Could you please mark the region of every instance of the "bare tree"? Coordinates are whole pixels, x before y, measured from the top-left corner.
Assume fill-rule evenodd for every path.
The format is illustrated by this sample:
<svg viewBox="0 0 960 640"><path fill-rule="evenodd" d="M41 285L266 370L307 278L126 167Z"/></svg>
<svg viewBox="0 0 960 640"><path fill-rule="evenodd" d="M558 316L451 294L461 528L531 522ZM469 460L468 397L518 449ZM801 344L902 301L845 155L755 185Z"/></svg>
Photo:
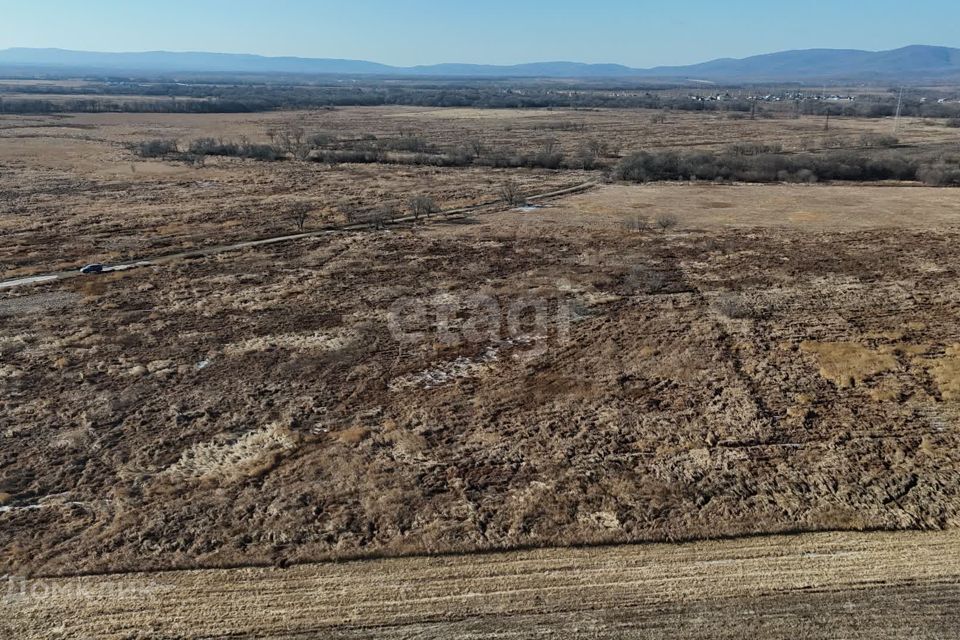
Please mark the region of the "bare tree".
<svg viewBox="0 0 960 640"><path fill-rule="evenodd" d="M385 228L387 222L396 217L396 208L391 204L387 204L371 210L363 210L351 207L345 210L347 222L352 225L368 225L378 230Z"/></svg>
<svg viewBox="0 0 960 640"><path fill-rule="evenodd" d="M593 156L598 158L606 156L610 154L610 146L608 142L596 138L592 138L587 141L586 146L587 148Z"/></svg>
<svg viewBox="0 0 960 640"><path fill-rule="evenodd" d="M419 220L421 216L428 217L432 214L437 212L438 208L433 198L425 195L418 195L411 198L408 204L409 210L414 215L415 220Z"/></svg>
<svg viewBox="0 0 960 640"><path fill-rule="evenodd" d="M655 220L656 225L664 232L677 226L679 219L673 214L664 213L657 216Z"/></svg>
<svg viewBox="0 0 960 640"><path fill-rule="evenodd" d="M594 169L597 165L597 157L588 146L583 146L576 151L575 159L576 165L585 170L589 170Z"/></svg>
<svg viewBox="0 0 960 640"><path fill-rule="evenodd" d="M525 205L527 201L525 195L524 197L515 181L509 180L501 185L501 197L506 203L512 206L521 206Z"/></svg>
<svg viewBox="0 0 960 640"><path fill-rule="evenodd" d="M544 141L542 145L540 153L547 155L552 155L560 152L561 146L559 141L555 138L551 138Z"/></svg>
<svg viewBox="0 0 960 640"><path fill-rule="evenodd" d="M300 202L290 205L287 211L287 216L296 226L299 231L303 231L313 209L313 208L309 203L303 202Z"/></svg>
<svg viewBox="0 0 960 640"><path fill-rule="evenodd" d="M475 138L468 141L467 146L472 153L475 158L479 158L483 154L485 150L485 146L481 139Z"/></svg>
<svg viewBox="0 0 960 640"><path fill-rule="evenodd" d="M305 141L305 132L303 128L297 125L287 125L280 130L274 132L272 139L277 139L282 150L293 155L297 159L305 159L310 151L309 145Z"/></svg>

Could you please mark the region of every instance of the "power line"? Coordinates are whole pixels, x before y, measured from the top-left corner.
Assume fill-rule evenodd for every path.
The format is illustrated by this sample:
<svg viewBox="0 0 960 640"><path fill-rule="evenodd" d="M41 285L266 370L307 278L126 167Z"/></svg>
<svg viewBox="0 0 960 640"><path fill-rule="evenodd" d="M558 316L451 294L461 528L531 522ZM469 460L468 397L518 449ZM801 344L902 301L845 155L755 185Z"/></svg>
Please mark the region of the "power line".
<svg viewBox="0 0 960 640"><path fill-rule="evenodd" d="M894 133L898 133L900 128L902 105L903 93L904 89L902 86L900 89L896 114L894 130Z"/></svg>

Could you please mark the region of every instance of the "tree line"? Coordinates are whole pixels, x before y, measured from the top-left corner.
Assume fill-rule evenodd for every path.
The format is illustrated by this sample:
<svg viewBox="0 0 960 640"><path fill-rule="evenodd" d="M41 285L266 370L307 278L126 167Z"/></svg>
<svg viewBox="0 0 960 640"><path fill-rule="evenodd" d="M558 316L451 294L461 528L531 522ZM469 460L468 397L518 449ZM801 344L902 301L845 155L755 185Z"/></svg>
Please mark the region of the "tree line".
<svg viewBox="0 0 960 640"><path fill-rule="evenodd" d="M893 95L865 96L853 102L841 103L814 100L766 102L739 97L718 101L692 99L679 90L668 93L651 90L622 90L600 86L561 88L532 81L528 84L435 84L385 85L373 83L358 86L322 85L167 83L108 83L77 87L33 85L8 85L4 91L20 94L15 98L0 96L0 113L117 112L178 113L233 113L360 106L406 106L528 109L533 108L566 108L570 109L621 108L689 111L727 112L748 117L770 117L774 115L826 115L880 118L896 114L897 100ZM913 117L960 118L960 102L927 102L915 96L906 99L901 109L902 115ZM57 98L43 97L55 93Z"/></svg>

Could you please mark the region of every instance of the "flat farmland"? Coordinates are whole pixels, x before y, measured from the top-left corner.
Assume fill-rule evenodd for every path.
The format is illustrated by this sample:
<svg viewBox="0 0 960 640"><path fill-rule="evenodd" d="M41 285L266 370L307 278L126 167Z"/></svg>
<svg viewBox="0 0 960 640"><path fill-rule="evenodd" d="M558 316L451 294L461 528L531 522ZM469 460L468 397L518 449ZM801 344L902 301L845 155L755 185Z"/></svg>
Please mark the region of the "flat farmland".
<svg viewBox="0 0 960 640"><path fill-rule="evenodd" d="M0 117L0 279L69 270L77 277L0 290L0 570L8 579L0 628L13 637L113 638L132 637L602 637L941 638L957 630L960 485L960 202L956 189L903 181L833 182L786 177L766 184L703 180L617 183L615 165L636 150L694 149L736 155L731 145L775 145L786 158L806 150L857 149L893 127L882 119L758 118L635 110L493 110L390 107L231 115L111 114ZM947 178L957 133L942 122L906 119L895 146L871 153L922 154ZM307 207L302 238L188 256L92 277L75 274L87 262L118 262L297 233L292 210ZM272 162L238 154L195 154L190 145L205 138L250 148L301 135L315 141ZM484 205L470 211L372 228L341 228L357 212L408 213L416 195L443 211ZM545 149L568 154L554 169L527 161ZM523 205L524 197L576 186L585 188ZM582 148L597 152L590 169L569 162ZM142 151L156 140L176 141L176 149L151 155ZM483 164L502 151L520 164Z"/></svg>
<svg viewBox="0 0 960 640"><path fill-rule="evenodd" d="M668 113L664 122L652 120L659 112L639 110L504 110L359 107L327 110L230 115L136 114L98 114L0 117L0 229L5 241L0 248L0 273L7 277L74 268L90 262L111 262L297 231L287 212L300 204L311 208L308 229L343 221L347 211L386 207L403 212L414 195L428 196L443 210L497 200L505 182L516 182L521 193L537 194L602 178L622 156L641 149L721 149L736 143L778 144L786 150L857 147L863 134L887 132L892 124L883 120L836 118L827 132L820 117L733 120L724 113ZM290 127L343 144L362 144L367 138L392 142L412 138L439 150L452 151L474 143L487 150L505 154L534 153L549 145L571 156L587 146L597 152L599 167L591 171L472 167L441 167L411 164L330 164L298 161L270 162L211 156L200 166L183 159L139 157L132 147L152 139L176 140L182 149L201 137L268 144L276 132ZM902 144L914 149L949 149L957 143L956 132L936 121L906 120L898 134Z"/></svg>
<svg viewBox="0 0 960 640"><path fill-rule="evenodd" d="M487 550L520 546L667 540L800 530L935 529L955 527L960 516L957 419L960 298L955 286L959 230L944 190L916 187L703 187L689 191L694 201L725 202L714 222L701 210L669 230L632 231L625 211L655 202L670 203L672 186L625 187L612 185L526 212L510 210L376 232L342 233L105 276L8 291L0 298L4 507L0 532L3 570L47 574L291 562L414 552ZM837 224L783 215L818 203L835 202ZM914 206L865 224L858 213L903 198L907 190ZM758 223L758 200L779 225Z"/></svg>
<svg viewBox="0 0 960 640"><path fill-rule="evenodd" d="M511 171L486 168L442 169L421 166L345 165L330 166L305 162L260 162L230 158L210 161L200 169L184 163L139 158L122 143L157 135L156 130L119 134L77 122L68 127L53 120L48 126L0 132L0 192L3 196L0 225L5 240L0 250L0 270L6 277L78 267L87 262L108 262L298 231L286 212L293 203L308 203L314 210L308 227L344 222L344 210L392 205L404 211L412 194L428 195L444 210L497 200L503 182L512 180L528 193L542 193L590 180L586 172ZM214 136L216 129L202 131Z"/></svg>
<svg viewBox="0 0 960 640"><path fill-rule="evenodd" d="M795 639L940 639L960 625L960 541L954 533L813 534L672 545L618 546L589 549L546 549L496 554L395 559L299 566L285 569L251 568L16 581L4 597L5 614L0 627L17 638L77 638L110 640L140 636L185 638L242 637L354 639L374 637L392 639L433 638L668 638Z"/></svg>

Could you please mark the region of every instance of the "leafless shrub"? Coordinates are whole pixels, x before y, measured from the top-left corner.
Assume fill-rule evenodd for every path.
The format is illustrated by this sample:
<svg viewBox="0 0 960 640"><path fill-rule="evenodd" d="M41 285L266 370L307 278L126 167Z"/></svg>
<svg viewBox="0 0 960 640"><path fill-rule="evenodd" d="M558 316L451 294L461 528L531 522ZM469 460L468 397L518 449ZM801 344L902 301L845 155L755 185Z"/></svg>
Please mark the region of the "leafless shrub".
<svg viewBox="0 0 960 640"><path fill-rule="evenodd" d="M521 163L527 166L540 167L550 169L559 169L564 163L564 158L559 141L551 139L544 142L539 151L531 157L531 156L526 157Z"/></svg>
<svg viewBox="0 0 960 640"><path fill-rule="evenodd" d="M237 142L226 141L222 139L207 138L196 139L191 142L187 153L197 156L223 156L242 157L265 161L274 161L282 158L285 152L272 144L255 144L244 138Z"/></svg>
<svg viewBox="0 0 960 640"><path fill-rule="evenodd" d="M336 136L334 134L327 132L318 132L311 135L308 139L309 146L315 149L327 146L331 144L336 140Z"/></svg>
<svg viewBox="0 0 960 640"><path fill-rule="evenodd" d="M938 164L925 165L920 167L917 172L917 178L921 181L928 185L935 186L956 186L960 185L960 166L955 164L937 163Z"/></svg>
<svg viewBox="0 0 960 640"><path fill-rule="evenodd" d="M899 143L898 138L892 135L888 135L871 133L865 133L860 137L861 146L869 148L889 148L896 147Z"/></svg>
<svg viewBox="0 0 960 640"><path fill-rule="evenodd" d="M474 158L478 158L485 154L486 147L480 138L475 138L467 141L467 147L472 154Z"/></svg>
<svg viewBox="0 0 960 640"><path fill-rule="evenodd" d="M586 143L586 149L597 158L606 157L611 153L611 145L606 141L595 138L591 138Z"/></svg>
<svg viewBox="0 0 960 640"><path fill-rule="evenodd" d="M298 159L306 159L310 150L310 144L306 141L304 129L300 126L291 124L268 132L268 136L275 141L284 152L289 153Z"/></svg>
<svg viewBox="0 0 960 640"><path fill-rule="evenodd" d="M386 151L390 151L416 153L437 153L436 147L423 137L412 133L406 134L402 132L399 138L386 139L379 141L379 146Z"/></svg>
<svg viewBox="0 0 960 640"><path fill-rule="evenodd" d="M154 158L167 156L178 152L178 148L177 141L166 139L154 139L141 142L134 146L134 150L137 155L146 158Z"/></svg>
<svg viewBox="0 0 960 640"><path fill-rule="evenodd" d="M628 230L641 233L650 231L652 228L652 224L648 217L639 215L634 215L625 219L624 224Z"/></svg>
<svg viewBox="0 0 960 640"><path fill-rule="evenodd" d="M802 169L793 173L784 169L777 172L777 182L796 183L816 183L818 180L818 176L812 171L808 169Z"/></svg>
<svg viewBox="0 0 960 640"><path fill-rule="evenodd" d="M379 230L384 228L386 224L392 217L387 209L382 208L371 210L352 209L345 212L348 224L353 225L367 225Z"/></svg>
<svg viewBox="0 0 960 640"><path fill-rule="evenodd" d="M408 207L415 220L419 220L421 216L428 217L432 214L437 212L439 209L432 197L424 195L417 195L409 200Z"/></svg>
<svg viewBox="0 0 960 640"><path fill-rule="evenodd" d="M665 112L659 112L651 116L650 120L652 124L665 124L667 121L667 117Z"/></svg>
<svg viewBox="0 0 960 640"><path fill-rule="evenodd" d="M303 231L313 209L311 204L304 202L299 202L288 205L287 212L287 218L292 221L299 231Z"/></svg>
<svg viewBox="0 0 960 640"><path fill-rule="evenodd" d="M783 149L782 144L778 143L741 142L731 145L727 148L727 152L735 156L753 156L772 153L780 153Z"/></svg>
<svg viewBox="0 0 960 640"><path fill-rule="evenodd" d="M385 203L374 209L374 218L379 221L379 228L383 228L384 224L398 217L399 213L399 210L396 204L392 203Z"/></svg>
<svg viewBox="0 0 960 640"><path fill-rule="evenodd" d="M609 145L596 139L587 140L577 151L574 158L573 166L587 170L591 170L600 167L600 158L606 156L609 152Z"/></svg>
<svg viewBox="0 0 960 640"><path fill-rule="evenodd" d="M626 278L625 283L629 289L648 294L654 294L662 292L668 288L670 282L667 274L661 271L648 268L644 266L638 265L631 268Z"/></svg>
<svg viewBox="0 0 960 640"><path fill-rule="evenodd" d="M524 206L527 202L526 198L522 193L516 182L511 180L502 184L500 193L503 201L512 206Z"/></svg>
<svg viewBox="0 0 960 640"><path fill-rule="evenodd" d="M195 168L203 168L206 164L206 156L201 154L195 154L188 152L180 154L181 160L187 164Z"/></svg>
<svg viewBox="0 0 960 640"><path fill-rule="evenodd" d="M662 231L666 231L676 227L679 223L678 217L672 214L664 213L656 216L655 221L656 226Z"/></svg>

